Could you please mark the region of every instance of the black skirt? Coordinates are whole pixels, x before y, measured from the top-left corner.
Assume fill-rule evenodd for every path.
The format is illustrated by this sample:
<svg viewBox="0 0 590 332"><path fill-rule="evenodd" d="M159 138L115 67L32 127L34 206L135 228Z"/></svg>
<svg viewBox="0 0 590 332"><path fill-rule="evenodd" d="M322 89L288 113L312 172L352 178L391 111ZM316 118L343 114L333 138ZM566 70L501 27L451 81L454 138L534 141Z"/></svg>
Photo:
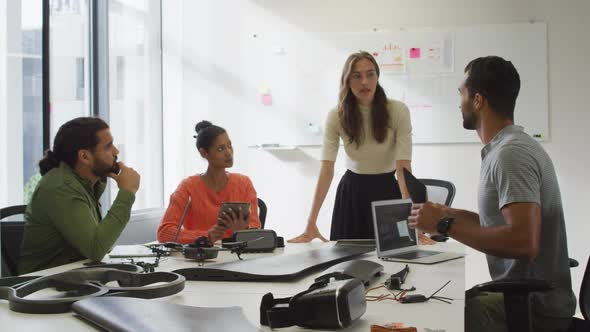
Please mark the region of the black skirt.
<svg viewBox="0 0 590 332"><path fill-rule="evenodd" d="M374 230L372 218L371 203L373 201L393 199L401 199L401 194L398 183L395 177L395 172L380 174L357 174L348 169L341 179L337 189L336 197L333 211L331 229L330 240L349 239L374 239Z"/></svg>

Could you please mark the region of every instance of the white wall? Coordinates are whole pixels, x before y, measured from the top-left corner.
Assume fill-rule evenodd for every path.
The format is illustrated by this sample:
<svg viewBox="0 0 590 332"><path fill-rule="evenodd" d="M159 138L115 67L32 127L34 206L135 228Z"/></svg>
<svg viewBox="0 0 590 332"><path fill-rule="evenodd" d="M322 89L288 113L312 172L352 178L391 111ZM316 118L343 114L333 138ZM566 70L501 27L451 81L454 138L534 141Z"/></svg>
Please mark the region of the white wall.
<svg viewBox="0 0 590 332"><path fill-rule="evenodd" d="M7 5L7 0L0 0L0 22L4 22L0 24L0 133L7 133L7 124L6 83L6 53L7 31L6 21ZM8 178L7 167L4 166L0 168L0 206L5 206L7 199L7 191L3 188L7 187L6 182ZM2 135L0 138L0 160L7 160L6 149L6 136Z"/></svg>
<svg viewBox="0 0 590 332"><path fill-rule="evenodd" d="M166 198L181 178L204 170L206 165L197 155L192 137L194 124L201 119L209 119L227 128L236 148L236 162L234 170L251 176L259 195L269 206L267 225L286 237L297 235L304 227L312 198L319 164L319 148L313 148L271 153L247 148L244 143L249 130L264 130L239 114L239 110L246 102L244 87L252 84L247 77L239 77L241 68L223 66L231 61L231 54L219 52L219 45L238 41L241 34L251 32L247 21L268 22L279 29L308 33L335 31L365 31L372 28L391 29L400 27L423 26L427 27L524 22L534 19L548 23L550 142L544 144L554 161L560 181L567 224L570 256L581 260L582 267L573 270L574 288L578 291L588 254L586 235L590 233L590 224L583 205L590 200L590 178L584 169L590 161L586 144L590 139L585 127L590 121L590 114L586 110L587 80L590 75L590 66L587 59L590 52L590 42L583 36L590 28L587 14L590 10L590 2L584 0L558 1L546 0L498 1L474 0L416 0L412 1L388 0L365 2L346 0L317 1L311 0L287 1L266 0L252 1L177 1L163 2L165 148L168 179L166 189ZM473 210L477 209L476 197L481 145L476 144L415 145L413 167L417 176L448 179L458 187L454 206ZM489 279L483 255L469 251L466 286ZM319 229L328 236L335 189L334 183L319 216ZM337 163L336 182L344 171L341 152Z"/></svg>
<svg viewBox="0 0 590 332"><path fill-rule="evenodd" d="M186 175L191 173L185 172L185 162L184 158L186 136L188 127L183 125L183 118L185 113L183 105L183 69L182 50L184 38L183 33L183 1L179 0L162 2L162 77L163 83L162 87L163 127L163 157L164 163L163 167L164 179L164 203L167 207L169 195Z"/></svg>

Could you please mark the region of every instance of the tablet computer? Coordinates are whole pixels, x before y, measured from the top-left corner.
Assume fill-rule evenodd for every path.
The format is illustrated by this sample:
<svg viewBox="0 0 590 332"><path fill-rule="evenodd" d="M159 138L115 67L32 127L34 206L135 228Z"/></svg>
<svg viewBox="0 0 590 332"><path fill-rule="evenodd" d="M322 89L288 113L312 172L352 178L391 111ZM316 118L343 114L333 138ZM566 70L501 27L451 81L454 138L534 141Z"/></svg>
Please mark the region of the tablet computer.
<svg viewBox="0 0 590 332"><path fill-rule="evenodd" d="M221 205L218 217L220 220L223 212L224 213L230 214L232 210L236 215L238 214L240 210L239 209L241 208L243 215L247 218L249 218L250 212L250 203L248 202L225 202Z"/></svg>

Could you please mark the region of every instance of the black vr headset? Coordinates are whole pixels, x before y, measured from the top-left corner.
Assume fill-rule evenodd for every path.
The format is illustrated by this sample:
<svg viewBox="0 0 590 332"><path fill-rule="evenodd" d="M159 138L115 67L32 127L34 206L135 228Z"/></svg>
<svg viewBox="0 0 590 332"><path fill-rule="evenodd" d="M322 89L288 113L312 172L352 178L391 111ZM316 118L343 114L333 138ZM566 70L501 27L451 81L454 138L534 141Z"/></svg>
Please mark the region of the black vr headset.
<svg viewBox="0 0 590 332"><path fill-rule="evenodd" d="M366 310L365 287L359 279L336 280L332 278L319 278L309 289L292 297L275 299L271 293L267 293L261 301L260 314L260 324L272 328L278 328L296 325L306 328L332 329L345 328L349 326L363 315Z"/></svg>
<svg viewBox="0 0 590 332"><path fill-rule="evenodd" d="M282 237L278 237L275 231L268 229L249 229L245 230L236 231L231 238L221 240L223 248L227 243L246 242L247 246L241 251L245 253L264 252L272 252L276 248L284 247L284 240Z"/></svg>

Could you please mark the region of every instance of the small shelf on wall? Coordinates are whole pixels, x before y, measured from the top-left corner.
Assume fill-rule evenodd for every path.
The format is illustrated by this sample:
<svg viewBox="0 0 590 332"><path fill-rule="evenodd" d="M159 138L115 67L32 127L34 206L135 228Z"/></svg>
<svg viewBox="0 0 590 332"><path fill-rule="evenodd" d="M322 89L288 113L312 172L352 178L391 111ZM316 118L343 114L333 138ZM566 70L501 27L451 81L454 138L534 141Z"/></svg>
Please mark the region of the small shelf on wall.
<svg viewBox="0 0 590 332"><path fill-rule="evenodd" d="M256 144L254 145L249 145L248 148L255 149L270 151L286 151L300 149L314 149L321 148L323 144L298 144L294 145L272 144ZM344 146L341 142L340 147Z"/></svg>
<svg viewBox="0 0 590 332"><path fill-rule="evenodd" d="M250 148L254 148L267 151L285 151L294 150L298 148L298 146L294 145L271 144L270 144L258 144L256 145L252 145L247 147Z"/></svg>

